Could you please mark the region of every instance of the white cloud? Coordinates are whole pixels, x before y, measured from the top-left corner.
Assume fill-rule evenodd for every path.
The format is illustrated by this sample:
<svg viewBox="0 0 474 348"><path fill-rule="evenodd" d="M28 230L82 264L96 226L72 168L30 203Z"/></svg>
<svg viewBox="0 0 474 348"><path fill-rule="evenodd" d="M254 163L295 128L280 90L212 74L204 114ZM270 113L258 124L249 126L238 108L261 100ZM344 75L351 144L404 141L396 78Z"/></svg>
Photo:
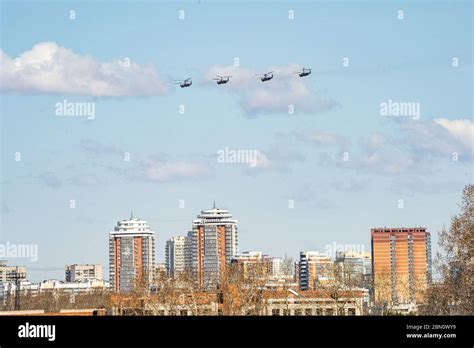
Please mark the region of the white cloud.
<svg viewBox="0 0 474 348"><path fill-rule="evenodd" d="M421 122L421 121L402 124L401 128L405 133L405 137L404 142L409 145L414 153L419 157L424 157L429 156L451 158L454 153L459 153L459 161L472 160L474 156L474 124L472 121L463 119L455 120L450 120L442 118Z"/></svg>
<svg viewBox="0 0 474 348"><path fill-rule="evenodd" d="M370 173L386 175L399 175L408 172L423 172L427 170L425 165L419 162L416 157L402 146L398 146L396 141L379 133L372 133L359 141L359 148L348 151L349 156L347 160L339 153L334 156L326 154L321 154L320 163L323 165L336 166L340 168L353 169L362 173Z"/></svg>
<svg viewBox="0 0 474 348"><path fill-rule="evenodd" d="M141 66L125 59L108 62L99 62L91 56L82 56L75 53L71 50L60 46L54 42L42 42L33 46L31 50L23 53L18 57L13 59L0 50L0 76L1 84L0 89L5 92L15 92L29 94L60 94L83 95L101 97L139 96L149 96L165 94L169 89L168 84L161 79L153 67L149 66Z"/></svg>
<svg viewBox="0 0 474 348"><path fill-rule="evenodd" d="M289 113L289 105L293 105L295 113L312 113L326 111L338 105L335 101L323 98L310 88L309 84L312 76L304 78L300 78L295 72L301 69L298 65L291 64L286 66L269 67L267 71L274 71L274 79L263 83L257 78L256 74L260 72L245 68L230 66L214 66L208 69L204 74L204 79L209 83L216 83L212 79L219 75L224 76L229 75L233 76L228 83L220 87L239 97L239 103L249 117L263 114L278 113Z"/></svg>
<svg viewBox="0 0 474 348"><path fill-rule="evenodd" d="M205 164L199 163L180 161L166 161L152 158L141 162L138 164L137 168L134 168L132 176L134 179L157 182L179 181L187 179L204 179L210 175L210 170Z"/></svg>
<svg viewBox="0 0 474 348"><path fill-rule="evenodd" d="M358 148L349 152L349 159L345 162L340 154L333 156L322 153L319 164L357 170L358 172L391 175L418 175L432 173L439 170L441 158L452 162L454 153L458 154L458 161L471 161L474 157L473 149L474 123L469 120L458 120L436 119L434 120L398 123L399 127L395 136L389 136L379 133L372 133L358 141ZM321 136L308 137L318 142L327 143L334 143L337 136Z"/></svg>
<svg viewBox="0 0 474 348"><path fill-rule="evenodd" d="M410 171L416 171L425 169L418 165L417 161L409 155L398 149L390 148L382 148L371 154L366 153L361 156L356 163L356 166L363 171L370 171L381 174L398 175Z"/></svg>
<svg viewBox="0 0 474 348"><path fill-rule="evenodd" d="M451 135L457 139L462 143L468 148L472 150L474 149L474 123L470 120L465 119L457 120L450 120L442 118L440 119L435 119L434 122L442 127L448 131Z"/></svg>
<svg viewBox="0 0 474 348"><path fill-rule="evenodd" d="M361 147L369 154L372 154L376 152L381 148L390 144L392 141L382 134L377 132L374 132L369 135L366 139L361 139L360 142Z"/></svg>

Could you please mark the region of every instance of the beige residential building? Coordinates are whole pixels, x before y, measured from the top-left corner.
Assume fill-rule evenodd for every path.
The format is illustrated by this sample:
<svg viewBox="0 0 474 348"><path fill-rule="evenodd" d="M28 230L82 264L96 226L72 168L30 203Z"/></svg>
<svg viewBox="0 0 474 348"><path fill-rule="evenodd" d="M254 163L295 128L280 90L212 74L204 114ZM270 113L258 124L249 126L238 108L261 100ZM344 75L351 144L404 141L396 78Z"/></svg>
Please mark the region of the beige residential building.
<svg viewBox="0 0 474 348"><path fill-rule="evenodd" d="M66 282L86 282L90 280L103 280L103 272L101 264L75 264L71 265L65 265L65 278Z"/></svg>
<svg viewBox="0 0 474 348"><path fill-rule="evenodd" d="M299 268L299 281L301 290L312 290L317 288L319 284L323 284L329 280L331 276L331 270L334 264L328 255L320 253L316 251L306 251L300 253Z"/></svg>
<svg viewBox="0 0 474 348"><path fill-rule="evenodd" d="M15 282L17 278L23 279L26 278L26 266L11 266L7 265L7 261L2 260L1 262L0 260L0 283L13 282Z"/></svg>

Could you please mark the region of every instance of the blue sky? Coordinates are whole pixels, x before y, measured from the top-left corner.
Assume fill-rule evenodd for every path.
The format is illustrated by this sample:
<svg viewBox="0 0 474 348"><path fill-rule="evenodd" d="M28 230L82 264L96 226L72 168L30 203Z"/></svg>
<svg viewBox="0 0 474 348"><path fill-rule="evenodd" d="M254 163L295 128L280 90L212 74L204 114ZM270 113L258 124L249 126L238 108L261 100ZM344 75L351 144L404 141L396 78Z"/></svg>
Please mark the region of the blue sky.
<svg viewBox="0 0 474 348"><path fill-rule="evenodd" d="M30 279L62 278L65 263L102 263L107 274L109 231L132 211L149 222L156 234L157 261L164 262L164 240L187 233L195 216L216 201L218 206L229 209L239 221L239 250L260 250L271 255L296 257L301 250L323 250L327 244L363 244L369 252L370 228L380 226L425 226L432 232L434 249L437 233L456 211L462 190L473 179L472 64L472 5L469 1L367 2L343 1L177 2L1 2L1 51L2 206L0 242L39 244L39 258L35 264L23 259L9 261L28 265ZM259 166L218 163L216 153L225 147L258 151ZM55 104L65 101L95 103L95 118L56 116ZM421 118L381 116L380 104L388 101L418 103ZM233 75L228 85L218 86L210 79L216 71ZM276 70L275 78L263 85L253 74ZM193 77L194 86L184 89L174 86L173 79ZM303 80L290 72L306 65L314 72ZM295 106L295 114L288 114L287 103ZM134 69L122 67L128 57ZM180 9L185 11L185 19L178 19ZM233 67L235 57L239 57L240 67ZM179 114L179 105L185 105L185 114ZM21 152L21 161L15 161L15 152ZM294 20L288 19L289 10L294 10ZM130 161L124 161L124 152L130 153ZM76 202L74 210L69 207L70 199ZM294 208L290 210L288 200L294 200ZM343 66L344 57L349 59L349 66ZM13 64L20 57L20 68ZM75 20L68 18L74 9ZM350 160L342 160L345 151Z"/></svg>

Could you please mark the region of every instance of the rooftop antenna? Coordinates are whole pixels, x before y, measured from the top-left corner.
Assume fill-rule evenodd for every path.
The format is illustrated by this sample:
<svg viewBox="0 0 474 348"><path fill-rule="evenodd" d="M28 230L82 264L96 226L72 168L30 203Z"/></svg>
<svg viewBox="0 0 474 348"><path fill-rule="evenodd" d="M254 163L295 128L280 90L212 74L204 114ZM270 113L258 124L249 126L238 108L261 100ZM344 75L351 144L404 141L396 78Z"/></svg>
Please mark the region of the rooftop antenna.
<svg viewBox="0 0 474 348"><path fill-rule="evenodd" d="M130 219L133 219L133 210L131 210L131 215Z"/></svg>
<svg viewBox="0 0 474 348"><path fill-rule="evenodd" d="M214 209L216 209L216 204L214 199L213 208Z"/></svg>

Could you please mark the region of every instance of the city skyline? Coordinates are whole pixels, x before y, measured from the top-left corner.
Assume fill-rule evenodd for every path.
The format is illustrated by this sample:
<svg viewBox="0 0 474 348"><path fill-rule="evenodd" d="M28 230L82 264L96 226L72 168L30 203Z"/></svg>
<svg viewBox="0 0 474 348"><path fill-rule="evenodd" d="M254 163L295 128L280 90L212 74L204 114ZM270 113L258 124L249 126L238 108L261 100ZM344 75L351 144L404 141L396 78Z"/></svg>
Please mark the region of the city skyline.
<svg viewBox="0 0 474 348"><path fill-rule="evenodd" d="M368 229L367 237L368 241L357 241L353 240L353 243L346 243L343 241L334 241L330 244L321 245L314 248L305 248L296 251L284 250L283 254L274 254L267 252L265 248L261 249L249 246L248 248L238 249L238 254L243 253L261 250L268 256L275 257L290 257L295 262L299 260L299 256L303 253L311 252L315 252L327 257L332 261L336 260L338 251L351 252L356 252L369 253L373 250L370 247L371 231L375 229L384 229L388 226L373 226ZM35 263L21 262L14 261L28 259L28 255L23 258L13 258L5 257L0 259L9 260L12 265L14 264L22 267L26 265L33 265L33 267L25 266L33 271L28 274L28 280L38 282L55 279L59 280L63 277L64 267L67 263L62 263L62 269L54 269L54 273L58 274L62 274L62 276L51 277L51 270L45 269L44 271L45 277L35 277L36 272ZM169 239L162 241L159 246L160 239L155 237L153 243L155 249L154 254L159 254L159 251L163 251L163 258L155 258L155 265L161 264L166 265L166 253L167 243L172 239L178 237L187 238L192 237L192 225L194 220L190 218L191 224L191 228L184 233L178 233L171 235ZM85 260L80 262L72 260L71 262L77 264L92 264L96 263L107 268L111 266L108 262L102 263L98 263L93 260ZM122 219L117 222L119 224L130 220L144 221L134 213L133 208L131 211L130 219ZM402 229L421 228L430 230L418 224L416 227L401 226L391 227L394 229ZM214 199L212 208L205 210L201 210L201 213L214 210L222 210L216 207L216 202ZM369 247L365 248L368 243ZM154 231L153 227L149 226ZM225 209L222 211L229 211Z"/></svg>
<svg viewBox="0 0 474 348"><path fill-rule="evenodd" d="M189 230L185 235L177 234L172 236L167 240L163 241L162 246L164 251L164 259L155 259L155 249L159 250L153 229L145 220L135 215L132 209L130 217L118 221L114 231L109 232L109 261L113 255L114 248L113 240L116 236L120 237L120 233L130 234L134 236L138 234L152 235L153 265L153 269L158 265L163 265L167 268L167 251L170 246L169 242L182 242L182 249L180 271L194 272L193 270L192 259L196 257L193 250L189 251L185 249L197 243L193 238L193 229ZM248 253L264 253L259 257L263 256L273 258L282 259L285 257L291 258L294 264L301 261L302 255L311 255L332 262L336 261L339 257L339 253L357 253L370 255L373 251L372 247L366 250L363 243L349 244L335 242L315 249L306 248L298 251L298 257L293 257L286 252L282 255L271 254L262 249L252 248L236 249L232 254L226 255L226 263L229 264L231 259L235 256L248 256ZM228 219L233 216L228 211L216 207L215 200L212 209L202 210L198 217L205 217L203 221L212 217L212 212L217 212L224 215L224 219ZM368 235L370 240L373 230L425 230L430 237L430 232L425 228L420 226L416 227L399 226L395 227L380 226L371 228ZM64 276L56 278L52 277L47 277L40 279L30 278L31 272L27 279L33 281L42 281L63 278ZM200 218L192 220L194 225L206 225ZM73 264L83 264L89 266L94 266L94 262L85 260L85 262L77 262ZM99 264L112 271L114 265L110 263ZM11 267L24 267L24 263L17 263L11 262ZM431 242L429 242L427 251L431 256ZM142 232L138 232L141 225L146 228ZM191 257L190 262L186 259L190 251ZM165 268L168 276L174 277L174 274L168 274L169 270ZM109 280L113 283L113 274ZM67 268L69 264L64 264ZM11 258L3 258L7 260ZM236 238L235 243L238 243Z"/></svg>
<svg viewBox="0 0 474 348"><path fill-rule="evenodd" d="M192 218L215 199L220 208L230 210L239 220L240 250L262 250L269 255L298 257L301 250L321 250L330 244L361 244L370 251L370 228L388 226L424 226L432 233L433 255L437 249L437 234L456 212L462 188L472 181L473 142L472 101L472 3L460 0L455 7L441 1L430 7L409 3L402 5L386 2L357 4L304 2L238 5L204 1L154 4L150 2L106 4L28 3L28 12L21 3L3 2L1 57L1 243L38 245L38 260L12 259L10 263L26 265L33 280L60 278L65 264L96 263L107 265L107 232L132 209L139 217L146 219L155 232L156 260L164 261L165 241L175 235L185 235L192 228ZM182 89L172 83L174 79L194 78L192 87ZM253 75L274 70L275 78L263 83ZM233 75L228 84L217 86L213 79L217 75ZM312 68L312 74L301 78L293 73L304 67ZM68 103L73 103L72 113L68 113Z"/></svg>

